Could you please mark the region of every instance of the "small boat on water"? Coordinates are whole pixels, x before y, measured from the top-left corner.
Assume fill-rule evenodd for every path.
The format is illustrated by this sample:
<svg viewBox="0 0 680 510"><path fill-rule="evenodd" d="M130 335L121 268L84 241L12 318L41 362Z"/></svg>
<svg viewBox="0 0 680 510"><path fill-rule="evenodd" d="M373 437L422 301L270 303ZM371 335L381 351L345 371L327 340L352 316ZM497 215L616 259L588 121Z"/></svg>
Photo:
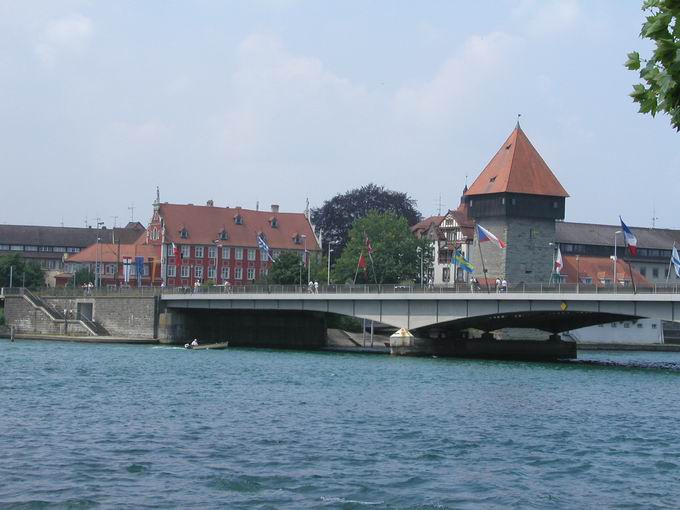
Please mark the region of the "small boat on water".
<svg viewBox="0 0 680 510"><path fill-rule="evenodd" d="M203 349L207 350L209 349L213 350L218 349L224 349L228 347L228 342L222 342L218 343L210 343L193 345L188 343L184 345L185 348L191 350L198 350Z"/></svg>

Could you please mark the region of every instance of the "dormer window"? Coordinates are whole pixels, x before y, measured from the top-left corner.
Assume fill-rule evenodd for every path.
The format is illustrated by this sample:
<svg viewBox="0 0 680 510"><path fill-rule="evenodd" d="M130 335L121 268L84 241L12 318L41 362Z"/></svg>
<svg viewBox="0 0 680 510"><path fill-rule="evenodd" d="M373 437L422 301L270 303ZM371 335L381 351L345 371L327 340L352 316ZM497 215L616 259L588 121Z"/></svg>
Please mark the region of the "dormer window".
<svg viewBox="0 0 680 510"><path fill-rule="evenodd" d="M271 219L270 217L270 222L271 228L278 228L279 224L278 220L276 217L272 217Z"/></svg>
<svg viewBox="0 0 680 510"><path fill-rule="evenodd" d="M184 227L181 228L179 232L181 240L182 239L188 239L189 235L189 234L188 230Z"/></svg>
<svg viewBox="0 0 680 510"><path fill-rule="evenodd" d="M222 241L228 240L229 238L228 234L226 230L227 229L222 228L219 232L218 235L218 239Z"/></svg>
<svg viewBox="0 0 680 510"><path fill-rule="evenodd" d="M294 244L298 245L302 243L302 239L300 235L296 233L293 237L292 239L294 243Z"/></svg>
<svg viewBox="0 0 680 510"><path fill-rule="evenodd" d="M237 225L243 225L244 219L243 221L243 217L239 214L238 214L234 216L234 223Z"/></svg>

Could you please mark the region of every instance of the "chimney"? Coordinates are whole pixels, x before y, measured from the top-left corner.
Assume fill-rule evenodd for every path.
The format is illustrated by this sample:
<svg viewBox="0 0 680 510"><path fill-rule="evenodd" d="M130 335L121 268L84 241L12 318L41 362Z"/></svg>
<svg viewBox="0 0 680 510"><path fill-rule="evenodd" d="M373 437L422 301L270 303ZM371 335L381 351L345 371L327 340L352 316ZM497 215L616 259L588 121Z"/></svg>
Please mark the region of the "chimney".
<svg viewBox="0 0 680 510"><path fill-rule="evenodd" d="M206 202L207 207L213 207L214 205L214 201L211 199Z"/></svg>
<svg viewBox="0 0 680 510"><path fill-rule="evenodd" d="M271 212L274 213L278 213L279 211L279 205L277 204L272 204L271 207Z"/></svg>

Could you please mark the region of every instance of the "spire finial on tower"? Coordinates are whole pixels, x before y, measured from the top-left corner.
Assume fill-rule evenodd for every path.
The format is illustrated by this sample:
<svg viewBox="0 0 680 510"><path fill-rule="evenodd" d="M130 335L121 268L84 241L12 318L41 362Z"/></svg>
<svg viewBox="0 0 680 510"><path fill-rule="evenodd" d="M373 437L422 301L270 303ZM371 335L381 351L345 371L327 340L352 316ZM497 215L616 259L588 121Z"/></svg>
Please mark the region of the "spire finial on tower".
<svg viewBox="0 0 680 510"><path fill-rule="evenodd" d="M519 113L518 112L517 117L516 129L520 129L520 121L521 113Z"/></svg>
<svg viewBox="0 0 680 510"><path fill-rule="evenodd" d="M157 186L156 189L156 201L159 202L160 202L160 197L159 186Z"/></svg>

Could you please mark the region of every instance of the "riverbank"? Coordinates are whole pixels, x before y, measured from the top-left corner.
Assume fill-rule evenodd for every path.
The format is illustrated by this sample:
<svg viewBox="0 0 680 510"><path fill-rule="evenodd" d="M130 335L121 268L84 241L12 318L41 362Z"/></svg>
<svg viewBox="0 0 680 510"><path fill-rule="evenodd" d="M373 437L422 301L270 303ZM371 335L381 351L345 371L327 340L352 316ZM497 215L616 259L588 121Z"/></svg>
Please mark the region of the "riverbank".
<svg viewBox="0 0 680 510"><path fill-rule="evenodd" d="M355 333L334 329L328 329L328 344L320 350L334 352L380 354L390 354L389 337L382 335L374 335L372 346L369 336L363 337L362 333ZM99 344L128 344L151 345L161 344L158 340L145 338L102 336L41 335L37 334L15 334L15 340L54 341ZM630 351L653 352L680 352L680 344L635 344L589 343L577 345L577 351ZM9 340L10 336L9 328L0 329L0 338Z"/></svg>

